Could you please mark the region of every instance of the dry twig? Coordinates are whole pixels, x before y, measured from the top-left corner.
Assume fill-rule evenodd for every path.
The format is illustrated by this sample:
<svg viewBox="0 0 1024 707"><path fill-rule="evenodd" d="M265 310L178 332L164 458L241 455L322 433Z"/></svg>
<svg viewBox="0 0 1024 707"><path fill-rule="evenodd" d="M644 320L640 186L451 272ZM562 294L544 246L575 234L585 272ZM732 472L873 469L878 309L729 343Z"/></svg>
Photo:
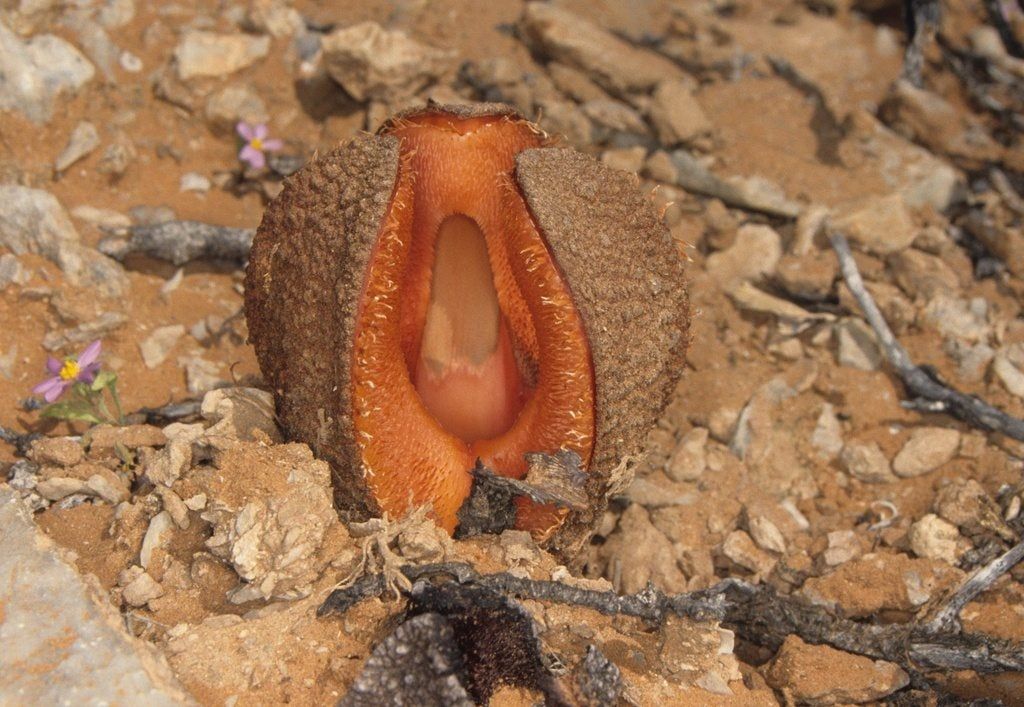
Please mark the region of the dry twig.
<svg viewBox="0 0 1024 707"><path fill-rule="evenodd" d="M841 271L848 287L860 306L869 324L878 338L887 360L911 393L926 402L922 405L918 400L913 403L916 407L933 412L944 412L978 428L1001 433L1024 442L1024 420L1010 416L976 397L962 393L938 381L924 369L914 364L906 351L897 340L865 286L852 255L848 241L843 234L833 231L829 236L840 264Z"/></svg>
<svg viewBox="0 0 1024 707"><path fill-rule="evenodd" d="M836 616L827 609L800 598L781 595L770 587L729 578L706 590L668 595L651 586L636 594L626 595L580 588L559 582L526 579L506 573L479 575L469 564L445 563L400 568L412 583L443 578L465 585L484 587L504 595L588 608L609 615L633 616L659 626L670 614L697 620L717 620L736 631L741 638L776 650L790 634L811 643L827 644L841 650L896 663L915 676L926 670L968 669L983 673L1024 669L1024 647L1018 644L952 630L936 630L932 624L918 625L861 623ZM383 575L367 575L348 588L334 591L317 611L319 616L342 613L362 599L384 594L388 583ZM978 592L985 587L975 583Z"/></svg>

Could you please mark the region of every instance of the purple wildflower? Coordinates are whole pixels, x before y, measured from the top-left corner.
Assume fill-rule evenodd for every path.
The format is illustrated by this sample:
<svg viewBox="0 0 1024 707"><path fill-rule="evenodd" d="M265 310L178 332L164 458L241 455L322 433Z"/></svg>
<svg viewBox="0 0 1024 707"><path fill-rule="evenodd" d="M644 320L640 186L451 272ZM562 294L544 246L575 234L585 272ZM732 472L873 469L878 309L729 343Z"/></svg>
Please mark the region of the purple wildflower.
<svg viewBox="0 0 1024 707"><path fill-rule="evenodd" d="M101 347L101 343L98 339L88 345L78 357L67 357L62 361L50 356L46 364L47 371L53 375L33 388L34 393L43 395L47 403L52 403L62 396L66 390L78 382L91 383L95 378L100 366L98 360Z"/></svg>
<svg viewBox="0 0 1024 707"><path fill-rule="evenodd" d="M238 154L239 159L255 169L262 169L266 164L265 152L281 150L283 143L280 139L268 139L269 130L266 124L250 125L242 120L237 124L236 129L238 133L246 142Z"/></svg>

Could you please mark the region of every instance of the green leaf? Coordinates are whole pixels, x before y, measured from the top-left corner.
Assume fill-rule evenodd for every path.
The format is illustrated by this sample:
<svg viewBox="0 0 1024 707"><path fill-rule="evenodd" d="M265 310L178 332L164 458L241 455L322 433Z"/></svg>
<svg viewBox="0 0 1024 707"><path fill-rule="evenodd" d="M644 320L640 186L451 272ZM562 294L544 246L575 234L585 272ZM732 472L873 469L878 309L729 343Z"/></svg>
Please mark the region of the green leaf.
<svg viewBox="0 0 1024 707"><path fill-rule="evenodd" d="M46 418L53 418L71 421L85 421L94 424L98 424L102 421L85 401L73 400L69 401L52 404L42 409L40 416Z"/></svg>
<svg viewBox="0 0 1024 707"><path fill-rule="evenodd" d="M117 374L111 371L100 371L91 385L91 390L95 392L99 391L117 382Z"/></svg>

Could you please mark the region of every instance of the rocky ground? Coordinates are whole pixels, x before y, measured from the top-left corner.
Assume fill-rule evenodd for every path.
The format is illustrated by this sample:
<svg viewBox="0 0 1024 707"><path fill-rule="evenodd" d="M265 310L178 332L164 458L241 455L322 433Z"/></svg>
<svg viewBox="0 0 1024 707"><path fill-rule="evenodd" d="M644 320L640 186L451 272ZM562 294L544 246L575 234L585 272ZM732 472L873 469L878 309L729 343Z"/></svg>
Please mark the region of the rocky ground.
<svg viewBox="0 0 1024 707"><path fill-rule="evenodd" d="M741 0L605 2L314 2L265 0L238 3L22 0L0 6L0 401L2 479L0 486L0 701L13 705L63 701L228 704L327 704L345 695L408 602L387 592L326 618L315 613L332 589L405 563L464 562L477 569L631 594L651 583L668 594L705 589L730 576L761 584L871 626L921 621L971 572L1021 540L1024 443L913 407L839 272L827 232L846 233L868 289L913 361L1014 416L1024 416L1024 147L1021 142L1024 60L1008 53L985 7L996 7L1010 37L1024 38L1024 14L1016 3L945 2L938 38L924 37L921 87L902 77L906 41L900 3L883 0ZM295 167L402 108L425 100L509 102L565 142L640 177L686 257L695 321L685 376L636 467L637 479L616 498L575 578L521 532L454 542L421 517L345 526L332 509L328 468L304 446L283 442L246 337L241 288L247 230L218 259L131 249L147 226L188 220L250 230ZM941 695L1024 704L1021 675L918 670L789 636L778 646L755 645L717 623L672 617L658 625L541 599L522 602L538 633L547 672L572 685L593 645L620 672L622 701L632 704L925 704ZM95 338L103 341L102 367L117 373L126 411L194 401L120 428L41 420L30 389L45 377L46 356L74 355ZM1024 642L1024 575L1019 567L968 604L961 615L966 632ZM263 123L283 145L262 170L240 163L236 122ZM505 687L493 694L492 705L532 704L543 698L535 686Z"/></svg>

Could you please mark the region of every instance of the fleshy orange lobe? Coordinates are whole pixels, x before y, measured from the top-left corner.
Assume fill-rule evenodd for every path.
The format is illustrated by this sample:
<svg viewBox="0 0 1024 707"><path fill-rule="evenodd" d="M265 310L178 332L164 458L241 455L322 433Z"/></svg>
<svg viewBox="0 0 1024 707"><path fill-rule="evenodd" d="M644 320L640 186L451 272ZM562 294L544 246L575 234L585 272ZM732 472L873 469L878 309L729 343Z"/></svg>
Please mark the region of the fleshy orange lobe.
<svg viewBox="0 0 1024 707"><path fill-rule="evenodd" d="M403 119L387 131L401 140L402 159L397 185L366 276L353 352L354 422L368 486L384 511L399 515L412 505L431 503L438 522L451 532L456 524L456 512L472 488L470 471L477 458L499 473L520 478L525 472L524 452L570 449L589 462L594 438L594 377L584 325L561 274L514 181L514 160L518 152L541 145L541 138L527 122L500 116L468 118L430 112ZM517 525L541 535L557 526L561 516L552 509L521 504Z"/></svg>

